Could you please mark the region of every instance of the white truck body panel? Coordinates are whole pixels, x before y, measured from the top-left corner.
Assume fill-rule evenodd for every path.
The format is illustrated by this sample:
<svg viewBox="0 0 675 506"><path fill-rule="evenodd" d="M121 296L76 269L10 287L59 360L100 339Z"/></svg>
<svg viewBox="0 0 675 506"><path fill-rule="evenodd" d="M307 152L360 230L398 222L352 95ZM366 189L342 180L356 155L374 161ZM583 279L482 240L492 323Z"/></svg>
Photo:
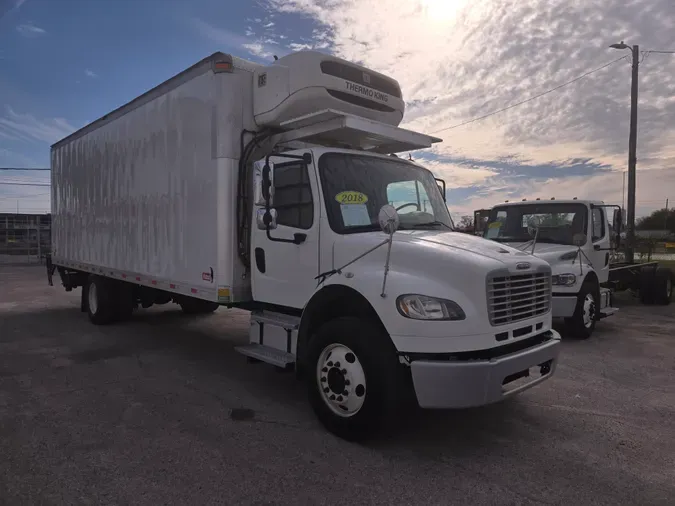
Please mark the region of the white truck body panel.
<svg viewBox="0 0 675 506"><path fill-rule="evenodd" d="M210 300L224 302L250 298L250 287L241 277L245 269L237 257L235 215L240 131L253 126L250 104L252 91L252 72L235 66L233 73L214 73L207 58L179 76L52 146L52 213L53 255L55 264L72 263L140 279L141 283Z"/></svg>

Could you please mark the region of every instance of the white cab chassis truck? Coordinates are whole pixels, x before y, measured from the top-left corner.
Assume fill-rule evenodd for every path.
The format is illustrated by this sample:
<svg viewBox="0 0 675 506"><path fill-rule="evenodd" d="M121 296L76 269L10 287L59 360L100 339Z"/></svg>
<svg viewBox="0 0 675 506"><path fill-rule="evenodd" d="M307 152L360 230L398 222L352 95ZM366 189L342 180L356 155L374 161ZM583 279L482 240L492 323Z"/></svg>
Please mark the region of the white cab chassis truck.
<svg viewBox="0 0 675 506"><path fill-rule="evenodd" d="M258 65L220 52L213 55L52 146L52 253L48 260L49 283L56 270L66 291L82 286L81 308L94 324L107 324L130 317L135 308L175 302L187 313L209 313L222 306L251 310L249 343L236 348L249 359L296 371L308 388L310 403L321 422L332 432L347 439L365 439L391 420L407 388L422 408L462 408L489 404L509 397L552 377L558 360L560 337L551 327L551 269L546 262L514 248L455 232L445 201L444 183L420 165L393 154L428 147L441 140L397 127L405 109L399 84L392 78L332 56L308 51L288 55L269 65Z"/></svg>
<svg viewBox="0 0 675 506"><path fill-rule="evenodd" d="M575 199L566 200L526 200L502 203L490 209L475 210L474 215L476 233L501 244L520 249L548 262L552 267L553 303L553 318L563 318L570 334L585 339L591 336L598 321L615 313L617 309L612 307L612 292L622 290L631 290L639 295L644 304L669 304L672 298L674 277L672 271L656 262L640 263L614 262L613 253L619 248L623 222L621 207L599 201ZM608 217L610 209L614 213L611 225Z"/></svg>

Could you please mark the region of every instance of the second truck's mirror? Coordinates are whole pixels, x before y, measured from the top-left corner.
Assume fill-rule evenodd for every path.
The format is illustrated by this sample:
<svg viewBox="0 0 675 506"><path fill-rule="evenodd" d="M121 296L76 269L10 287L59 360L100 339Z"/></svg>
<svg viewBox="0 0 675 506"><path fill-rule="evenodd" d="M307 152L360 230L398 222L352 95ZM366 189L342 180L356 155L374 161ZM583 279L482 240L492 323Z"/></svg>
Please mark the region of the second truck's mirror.
<svg viewBox="0 0 675 506"><path fill-rule="evenodd" d="M400 219L398 213L392 205L386 204L381 207L379 212L378 217L379 224L383 232L390 235L396 232L398 228L400 223Z"/></svg>
<svg viewBox="0 0 675 506"><path fill-rule="evenodd" d="M265 209L258 209L256 215L256 223L259 230L273 230L277 228L277 214L276 209L270 208L269 212Z"/></svg>
<svg viewBox="0 0 675 506"><path fill-rule="evenodd" d="M621 234L623 227L623 222L622 209L618 208L614 210L612 227L613 227L614 232L619 235Z"/></svg>

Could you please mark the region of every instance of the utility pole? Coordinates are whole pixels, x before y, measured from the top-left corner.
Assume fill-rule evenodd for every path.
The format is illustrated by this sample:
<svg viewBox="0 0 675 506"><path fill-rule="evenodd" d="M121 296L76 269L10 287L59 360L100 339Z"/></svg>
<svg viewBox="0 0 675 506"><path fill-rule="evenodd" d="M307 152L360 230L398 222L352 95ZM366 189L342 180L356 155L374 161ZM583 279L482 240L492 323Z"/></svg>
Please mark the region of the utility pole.
<svg viewBox="0 0 675 506"><path fill-rule="evenodd" d="M635 238L636 176L637 128L638 87L639 51L639 45L632 45L632 68L631 91L630 129L629 138L628 175L627 216L627 247L626 261L630 263L634 261Z"/></svg>
<svg viewBox="0 0 675 506"><path fill-rule="evenodd" d="M670 199L666 198L665 206L664 225L664 230L668 230L668 210L669 200Z"/></svg>
<svg viewBox="0 0 675 506"><path fill-rule="evenodd" d="M622 41L618 44L613 44L608 47L621 50L631 49L632 61L631 101L629 144L628 169L628 181L626 239L627 244L626 253L626 261L630 263L634 262L635 238L635 216L636 182L636 162L637 140L637 117L638 95L638 74L640 53L638 45L629 46ZM675 51L648 50L647 53L675 54Z"/></svg>

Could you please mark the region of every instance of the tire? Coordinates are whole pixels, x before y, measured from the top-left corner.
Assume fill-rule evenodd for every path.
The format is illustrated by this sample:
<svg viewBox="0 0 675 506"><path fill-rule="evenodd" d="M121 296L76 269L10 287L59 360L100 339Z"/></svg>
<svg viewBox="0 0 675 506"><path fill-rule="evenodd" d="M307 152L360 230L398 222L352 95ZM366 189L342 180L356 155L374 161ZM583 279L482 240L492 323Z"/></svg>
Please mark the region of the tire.
<svg viewBox="0 0 675 506"><path fill-rule="evenodd" d="M396 353L388 335L371 321L350 317L342 317L327 321L308 342L305 379L307 383L309 402L322 425L333 434L348 441L364 441L371 438L389 426L389 422L395 418L392 414L399 404L398 394L403 377L399 370Z"/></svg>
<svg viewBox="0 0 675 506"><path fill-rule="evenodd" d="M94 275L90 275L87 281L86 292L86 308L90 321L96 325L105 325L111 323L116 318L116 309L113 298L114 294L113 286L111 282L105 278Z"/></svg>
<svg viewBox="0 0 675 506"><path fill-rule="evenodd" d="M673 285L675 280L675 276L671 270L665 267L658 267L655 271L653 277L653 283L651 289L653 303L660 305L669 305L672 299L673 291Z"/></svg>
<svg viewBox="0 0 675 506"><path fill-rule="evenodd" d="M221 306L217 303L193 298L186 298L182 300L181 299L180 304L182 311L186 314L194 315L211 313L217 310Z"/></svg>
<svg viewBox="0 0 675 506"><path fill-rule="evenodd" d="M594 331L598 319L599 305L599 286L596 282L588 280L584 282L577 296L577 301L574 313L571 318L565 319L569 333L574 337L582 339L586 339L590 338Z"/></svg>
<svg viewBox="0 0 675 506"><path fill-rule="evenodd" d="M641 303L645 305L650 305L654 303L654 292L655 268L650 266L651 267L643 267L640 269L639 288L639 295Z"/></svg>
<svg viewBox="0 0 675 506"><path fill-rule="evenodd" d="M134 287L129 283L121 281L115 281L113 289L114 295L115 314L114 319L117 321L124 321L129 319L132 315L135 306L134 293Z"/></svg>

